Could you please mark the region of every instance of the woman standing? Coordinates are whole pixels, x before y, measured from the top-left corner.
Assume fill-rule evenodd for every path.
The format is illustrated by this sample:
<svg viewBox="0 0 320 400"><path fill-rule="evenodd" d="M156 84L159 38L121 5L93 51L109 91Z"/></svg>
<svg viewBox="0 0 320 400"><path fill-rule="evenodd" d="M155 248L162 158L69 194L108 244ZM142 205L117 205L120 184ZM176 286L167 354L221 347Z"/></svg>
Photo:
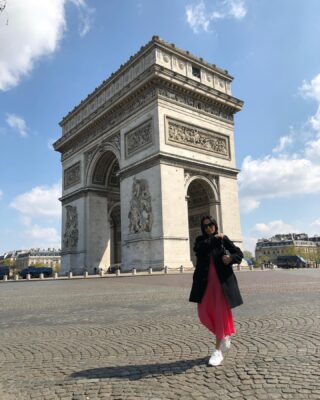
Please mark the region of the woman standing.
<svg viewBox="0 0 320 400"><path fill-rule="evenodd" d="M243 254L239 248L226 236L218 232L217 222L210 216L206 216L201 219L201 227L202 235L197 237L195 242L194 249L197 259L189 301L198 303L198 315L201 322L204 325L216 336L216 346L209 360L209 365L216 366L222 362L223 358L222 351L228 350L231 345L230 336L236 332L235 330L231 308L237 307L243 303L236 277L233 271L232 264L239 264L243 258Z"/></svg>

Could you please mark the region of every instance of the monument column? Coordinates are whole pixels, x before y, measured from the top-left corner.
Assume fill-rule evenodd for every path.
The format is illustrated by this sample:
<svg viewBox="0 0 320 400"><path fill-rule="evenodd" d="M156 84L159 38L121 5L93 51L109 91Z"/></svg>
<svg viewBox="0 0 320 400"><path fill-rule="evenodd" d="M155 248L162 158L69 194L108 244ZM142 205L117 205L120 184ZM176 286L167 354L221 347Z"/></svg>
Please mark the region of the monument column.
<svg viewBox="0 0 320 400"><path fill-rule="evenodd" d="M86 197L86 247L87 251L86 256L86 265L89 272L99 271L101 269L106 272L111 263L110 256L111 241L110 234L110 223L108 215L108 200L105 192L100 193L93 191L89 191Z"/></svg>

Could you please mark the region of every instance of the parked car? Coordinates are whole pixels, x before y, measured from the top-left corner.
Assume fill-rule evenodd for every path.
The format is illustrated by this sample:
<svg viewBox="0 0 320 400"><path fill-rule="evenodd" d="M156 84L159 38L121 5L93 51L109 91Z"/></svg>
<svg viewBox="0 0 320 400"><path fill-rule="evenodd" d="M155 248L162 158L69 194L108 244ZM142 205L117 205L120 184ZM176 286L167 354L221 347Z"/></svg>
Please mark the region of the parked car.
<svg viewBox="0 0 320 400"><path fill-rule="evenodd" d="M9 277L10 270L9 267L0 267L0 279L3 280L5 275L7 275Z"/></svg>
<svg viewBox="0 0 320 400"><path fill-rule="evenodd" d="M302 257L295 255L293 256L278 256L276 261L276 265L281 268L305 268L307 267L307 263Z"/></svg>
<svg viewBox="0 0 320 400"><path fill-rule="evenodd" d="M51 277L53 273L53 269L50 267L28 267L21 270L20 275L23 279L26 279L28 273L29 275L30 273L31 278L39 278L41 273L42 273L44 277Z"/></svg>

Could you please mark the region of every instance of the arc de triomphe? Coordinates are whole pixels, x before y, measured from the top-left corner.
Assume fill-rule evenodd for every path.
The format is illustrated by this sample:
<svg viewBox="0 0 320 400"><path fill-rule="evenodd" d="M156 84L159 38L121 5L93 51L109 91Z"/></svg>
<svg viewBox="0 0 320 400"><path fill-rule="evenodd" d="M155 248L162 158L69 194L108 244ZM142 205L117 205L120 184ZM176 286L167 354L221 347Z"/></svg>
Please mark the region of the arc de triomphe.
<svg viewBox="0 0 320 400"><path fill-rule="evenodd" d="M191 266L194 259L191 249L195 237L199 232L200 216L210 214L217 219L221 231L226 232L231 239L241 246L241 235L237 183L237 173L234 148L234 114L242 108L243 102L232 96L230 85L233 79L226 71L154 36L151 41L143 47L66 116L61 122L62 136L53 146L61 153L63 172L62 217L62 272L81 273L86 270L91 272L96 268L106 270L110 265L121 264L122 271L129 271L134 267L141 271L150 267L155 269Z"/></svg>

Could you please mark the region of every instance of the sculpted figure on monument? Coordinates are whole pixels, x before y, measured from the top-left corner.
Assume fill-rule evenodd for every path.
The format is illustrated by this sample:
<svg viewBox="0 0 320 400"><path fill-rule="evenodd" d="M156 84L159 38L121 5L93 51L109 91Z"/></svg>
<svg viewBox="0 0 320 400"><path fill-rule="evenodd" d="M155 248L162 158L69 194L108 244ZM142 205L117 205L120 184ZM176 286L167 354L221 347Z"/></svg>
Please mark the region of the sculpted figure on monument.
<svg viewBox="0 0 320 400"><path fill-rule="evenodd" d="M128 215L129 221L129 229L130 233L150 232L152 228L152 217L151 196L149 192L148 185L147 181L143 179L137 180L139 179L134 178L132 189L132 197L130 203L130 210Z"/></svg>
<svg viewBox="0 0 320 400"><path fill-rule="evenodd" d="M189 145L226 156L230 155L229 154L227 143L227 139L220 137L215 137L215 135L204 130L176 122L172 121L168 121L169 132L168 139L173 142L182 144Z"/></svg>
<svg viewBox="0 0 320 400"><path fill-rule="evenodd" d="M76 207L72 206L68 205L70 206L66 206L67 213L66 220L65 231L63 241L65 248L70 249L74 248L77 246L79 233L78 232L78 216Z"/></svg>

